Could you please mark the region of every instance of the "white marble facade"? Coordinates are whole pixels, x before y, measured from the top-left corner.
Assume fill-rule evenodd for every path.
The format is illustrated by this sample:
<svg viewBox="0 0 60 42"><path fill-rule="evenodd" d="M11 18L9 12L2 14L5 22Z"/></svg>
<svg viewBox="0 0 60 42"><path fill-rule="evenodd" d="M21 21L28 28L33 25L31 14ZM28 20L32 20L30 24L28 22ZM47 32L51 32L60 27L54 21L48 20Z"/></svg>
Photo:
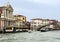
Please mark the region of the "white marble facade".
<svg viewBox="0 0 60 42"><path fill-rule="evenodd" d="M13 13L13 9L11 5L8 3L4 6L2 6L2 10L1 17L1 27L0 28L2 29L8 26L12 26L14 23Z"/></svg>

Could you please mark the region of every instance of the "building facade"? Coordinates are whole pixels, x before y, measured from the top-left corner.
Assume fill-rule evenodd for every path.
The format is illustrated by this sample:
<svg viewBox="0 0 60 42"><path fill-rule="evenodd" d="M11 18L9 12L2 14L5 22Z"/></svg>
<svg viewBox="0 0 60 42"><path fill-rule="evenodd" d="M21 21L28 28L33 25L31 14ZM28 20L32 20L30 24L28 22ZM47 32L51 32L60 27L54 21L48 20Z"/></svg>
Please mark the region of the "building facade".
<svg viewBox="0 0 60 42"><path fill-rule="evenodd" d="M31 19L30 26L31 24L30 28L34 30L36 30L41 27L45 25L47 25L49 26L47 26L43 27L46 28L50 28L55 29L56 27L57 21L56 20L52 20L46 19L34 18L36 19ZM51 24L49 23L54 23L56 24ZM50 25L48 25L48 24L50 24Z"/></svg>
<svg viewBox="0 0 60 42"><path fill-rule="evenodd" d="M2 30L6 28L7 26L11 26L14 25L13 13L13 9L11 5L8 3L4 6L0 6L0 30Z"/></svg>
<svg viewBox="0 0 60 42"><path fill-rule="evenodd" d="M18 27L23 28L25 24L26 20L26 17L22 15L14 15L15 21L15 25Z"/></svg>
<svg viewBox="0 0 60 42"><path fill-rule="evenodd" d="M22 21L22 22L26 22L26 17L22 15L14 15L15 19Z"/></svg>

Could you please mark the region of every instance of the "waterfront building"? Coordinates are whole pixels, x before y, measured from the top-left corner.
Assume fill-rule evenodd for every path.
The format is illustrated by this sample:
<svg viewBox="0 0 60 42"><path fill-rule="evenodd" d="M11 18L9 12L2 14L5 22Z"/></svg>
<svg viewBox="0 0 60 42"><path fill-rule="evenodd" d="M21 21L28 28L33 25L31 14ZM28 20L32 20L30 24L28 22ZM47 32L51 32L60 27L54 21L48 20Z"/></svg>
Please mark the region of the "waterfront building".
<svg viewBox="0 0 60 42"><path fill-rule="evenodd" d="M25 16L21 15L14 15L15 21L15 25L18 27L23 28L25 26L26 18Z"/></svg>
<svg viewBox="0 0 60 42"><path fill-rule="evenodd" d="M2 6L0 6L0 30L4 30L7 26L13 26L14 24L13 11L13 10L12 6L8 3L6 5Z"/></svg>
<svg viewBox="0 0 60 42"><path fill-rule="evenodd" d="M23 22L26 22L26 16L20 15L16 15L18 14L14 15L15 19L19 20Z"/></svg>
<svg viewBox="0 0 60 42"><path fill-rule="evenodd" d="M38 29L41 23L42 25L42 23L41 19L37 18L35 19L31 19L30 24L30 28L33 30L37 30L37 27Z"/></svg>
<svg viewBox="0 0 60 42"><path fill-rule="evenodd" d="M16 15L14 15L15 21L15 26L21 28L23 28L25 24L23 23L26 21L22 20L21 20L20 16Z"/></svg>
<svg viewBox="0 0 60 42"><path fill-rule="evenodd" d="M27 21L25 23L26 28L30 30L31 28L30 27L30 23L31 22Z"/></svg>
<svg viewBox="0 0 60 42"><path fill-rule="evenodd" d="M30 25L29 26L29 22L26 21L26 17L22 15L14 15L15 21L15 25L18 29L19 30L28 30Z"/></svg>
<svg viewBox="0 0 60 42"><path fill-rule="evenodd" d="M60 22L57 22L57 26L59 30L60 28Z"/></svg>
<svg viewBox="0 0 60 42"><path fill-rule="evenodd" d="M46 19L34 18L36 19L31 19L30 25L31 23L30 27L31 29L36 30L41 27L45 25L47 25L49 26L47 26L43 27L46 28L50 28L54 29L58 27L56 27L57 21L56 20L52 20ZM51 24L49 23L53 23L55 24ZM50 25L48 25L48 24L50 24Z"/></svg>

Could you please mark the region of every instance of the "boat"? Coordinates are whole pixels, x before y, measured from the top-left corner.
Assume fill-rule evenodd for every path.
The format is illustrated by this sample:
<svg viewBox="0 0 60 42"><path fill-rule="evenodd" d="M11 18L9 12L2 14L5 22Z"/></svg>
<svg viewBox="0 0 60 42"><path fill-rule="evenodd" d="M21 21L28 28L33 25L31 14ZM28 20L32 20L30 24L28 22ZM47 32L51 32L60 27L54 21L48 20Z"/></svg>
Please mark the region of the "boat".
<svg viewBox="0 0 60 42"><path fill-rule="evenodd" d="M33 30L28 30L28 33L31 33L32 31Z"/></svg>
<svg viewBox="0 0 60 42"><path fill-rule="evenodd" d="M43 28L39 31L43 32L47 32L49 30L45 28Z"/></svg>

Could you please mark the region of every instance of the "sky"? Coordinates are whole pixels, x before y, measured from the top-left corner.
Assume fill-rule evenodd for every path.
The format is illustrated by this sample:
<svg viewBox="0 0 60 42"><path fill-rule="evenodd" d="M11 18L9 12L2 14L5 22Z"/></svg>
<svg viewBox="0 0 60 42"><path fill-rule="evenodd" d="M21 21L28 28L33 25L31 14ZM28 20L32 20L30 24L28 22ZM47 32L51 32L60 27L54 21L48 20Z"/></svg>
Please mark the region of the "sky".
<svg viewBox="0 0 60 42"><path fill-rule="evenodd" d="M59 20L60 22L60 0L0 0L0 6L6 5L8 2L10 3L14 10L13 14L18 14L23 15L27 17L27 21L29 21L34 18L41 18L45 19L43 18L48 19L52 19Z"/></svg>

